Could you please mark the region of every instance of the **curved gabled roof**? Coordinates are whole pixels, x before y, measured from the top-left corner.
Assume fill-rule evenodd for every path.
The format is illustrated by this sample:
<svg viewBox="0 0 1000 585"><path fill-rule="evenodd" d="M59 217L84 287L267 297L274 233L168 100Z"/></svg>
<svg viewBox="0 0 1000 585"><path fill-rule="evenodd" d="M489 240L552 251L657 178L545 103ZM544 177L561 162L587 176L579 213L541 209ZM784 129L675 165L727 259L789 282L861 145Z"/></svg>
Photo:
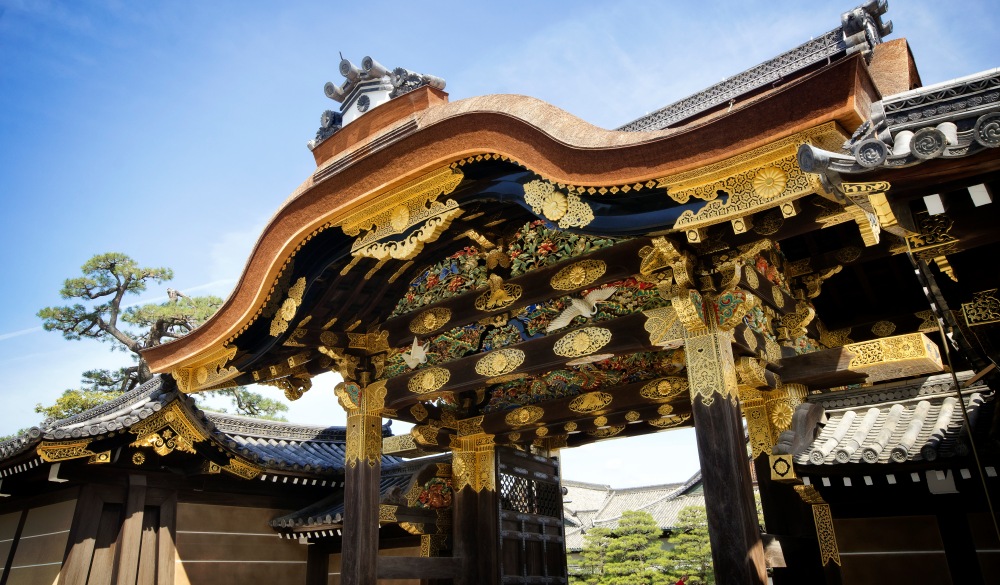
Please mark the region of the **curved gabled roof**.
<svg viewBox="0 0 1000 585"><path fill-rule="evenodd" d="M539 100L523 96L497 95L466 99L413 112L412 98L393 100L371 113L385 124L370 135L359 135L354 122L313 151L322 164L285 202L261 234L237 286L218 313L185 338L145 350L144 356L154 371L166 372L195 364L229 344L259 315L287 261L321 231L339 226L352 213L377 204L384 195L414 179L468 157L487 153L508 160L553 183L585 187L636 185L709 165L832 121L852 129L867 115L867 106L878 94L860 55L844 59L771 89L681 128L649 132L604 131ZM426 87L406 95L437 91Z"/></svg>
<svg viewBox="0 0 1000 585"><path fill-rule="evenodd" d="M239 459L263 472L314 477L328 477L342 474L346 433L345 427L324 427L258 419L205 411L198 408L192 398L180 392L170 377L156 376L152 380L121 396L84 412L61 420L48 421L0 444L0 475L10 475L20 466L36 467L45 457L41 455L68 443L107 441L127 435L125 443L130 443L139 435L147 432L146 423L159 413L168 411L181 417L231 459ZM387 457L386 464L395 463L398 459ZM79 457L89 456L90 452L80 451ZM390 433L387 425L382 432Z"/></svg>

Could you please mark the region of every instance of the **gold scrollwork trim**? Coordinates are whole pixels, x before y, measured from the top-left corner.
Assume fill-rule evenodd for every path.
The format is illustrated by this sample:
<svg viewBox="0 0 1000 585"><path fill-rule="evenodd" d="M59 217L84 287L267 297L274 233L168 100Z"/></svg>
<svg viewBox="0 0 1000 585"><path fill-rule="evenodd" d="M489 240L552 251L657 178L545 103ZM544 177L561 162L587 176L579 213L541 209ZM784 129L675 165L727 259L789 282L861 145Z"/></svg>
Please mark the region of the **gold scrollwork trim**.
<svg viewBox="0 0 1000 585"><path fill-rule="evenodd" d="M210 389L225 383L240 375L239 371L233 366L224 366L236 355L238 348L233 345L228 346L224 345L205 353L203 357L193 364L177 368L170 372L181 392L190 393Z"/></svg>
<svg viewBox="0 0 1000 585"><path fill-rule="evenodd" d="M288 328L289 323L293 320L301 303L306 284L306 277L301 277L289 288L287 296L273 318L270 327L270 335L275 338L285 332Z"/></svg>
<svg viewBox="0 0 1000 585"><path fill-rule="evenodd" d="M571 332L559 339L553 346L553 352L560 357L573 358L579 357L593 353L604 347L611 341L612 335L610 330L597 327L586 327Z"/></svg>
<svg viewBox="0 0 1000 585"><path fill-rule="evenodd" d="M525 358L525 353L520 350L507 348L495 350L489 353L477 361L475 368L476 373L482 376L493 377L507 374L517 369L523 362Z"/></svg>
<svg viewBox="0 0 1000 585"><path fill-rule="evenodd" d="M978 326L993 323L1000 322L1000 299L997 294L998 289L992 289L974 293L972 302L962 303L962 311L966 321L969 326ZM933 323L933 330L936 330L937 324L932 315L925 318L925 323Z"/></svg>
<svg viewBox="0 0 1000 585"><path fill-rule="evenodd" d="M250 463L238 457L230 458L229 463L221 467L222 470L245 479L254 479L263 471L262 467Z"/></svg>
<svg viewBox="0 0 1000 585"><path fill-rule="evenodd" d="M587 431L588 435L598 438L607 438L615 436L621 433L625 429L626 425L615 425L613 426L605 426L591 431Z"/></svg>
<svg viewBox="0 0 1000 585"><path fill-rule="evenodd" d="M690 418L690 414L674 414L665 416L661 418L646 421L652 426L663 429L668 428L673 428L681 425L687 422Z"/></svg>
<svg viewBox="0 0 1000 585"><path fill-rule="evenodd" d="M590 392L579 395L571 400L568 407L571 411L579 413L593 413L604 409L611 404L613 399L612 395L604 392Z"/></svg>
<svg viewBox="0 0 1000 585"><path fill-rule="evenodd" d="M677 310L672 306L648 310L643 312L647 319L644 328L649 334L650 343L661 348L674 348L682 344L684 335L684 325L678 317Z"/></svg>
<svg viewBox="0 0 1000 585"><path fill-rule="evenodd" d="M88 449L91 439L85 439L76 441L51 443L47 442L43 442L36 448L36 452L43 461L50 462L56 462L91 456L96 454Z"/></svg>
<svg viewBox="0 0 1000 585"><path fill-rule="evenodd" d="M339 224L347 235L356 236L363 230L371 230L370 237L372 241L394 234L402 233L430 216L433 209L427 209L427 205L436 201L439 196L451 193L462 181L464 174L461 170L448 167L442 167L389 191L343 219Z"/></svg>
<svg viewBox="0 0 1000 585"><path fill-rule="evenodd" d="M491 274L489 278L489 282L490 290L477 297L474 303L475 308L480 311L487 312L502 310L510 306L518 300L521 296L523 291L521 286L516 284L504 283L499 275Z"/></svg>
<svg viewBox="0 0 1000 585"><path fill-rule="evenodd" d="M689 337L686 341L685 353L691 400L699 400L706 406L711 405L718 396L724 399L735 399L737 391L736 371L732 349L732 336L730 332L711 332Z"/></svg>
<svg viewBox="0 0 1000 585"><path fill-rule="evenodd" d="M572 290L589 285L606 273L607 266L605 262L600 260L584 260L575 263L560 270L550 279L550 285L555 290Z"/></svg>
<svg viewBox="0 0 1000 585"><path fill-rule="evenodd" d="M190 421L178 402L174 401L149 417L131 426L128 431L138 437L131 446L142 447L151 447L159 456L164 456L175 450L195 453L194 444L203 441L208 438L204 432Z"/></svg>
<svg viewBox="0 0 1000 585"><path fill-rule="evenodd" d="M450 380L450 371L444 368L437 367L433 367L419 371L409 379L408 386L409 391L418 394L424 394L436 391L445 385Z"/></svg>

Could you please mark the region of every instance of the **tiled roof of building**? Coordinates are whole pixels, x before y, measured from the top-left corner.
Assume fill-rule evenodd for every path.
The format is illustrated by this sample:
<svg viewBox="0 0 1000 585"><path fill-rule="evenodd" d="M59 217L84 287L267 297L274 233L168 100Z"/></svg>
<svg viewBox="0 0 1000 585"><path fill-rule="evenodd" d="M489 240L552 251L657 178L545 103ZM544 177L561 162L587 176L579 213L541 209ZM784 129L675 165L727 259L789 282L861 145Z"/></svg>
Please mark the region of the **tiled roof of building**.
<svg viewBox="0 0 1000 585"><path fill-rule="evenodd" d="M304 508L274 519L270 523L273 528L280 531L321 531L340 528L344 514L344 495L342 490L338 490L330 495ZM406 489L413 481L415 476L428 466L452 461L449 453L437 456L422 458L404 462L397 461L382 468L380 478L380 502L396 501L405 496Z"/></svg>
<svg viewBox="0 0 1000 585"><path fill-rule="evenodd" d="M891 33L892 23L880 20L887 6L877 3L870 3L843 14L841 26L827 33L814 38L793 49L710 87L642 117L618 128L623 131L654 131L664 129L724 105L733 103L748 95L787 81L818 65L828 63L860 51L867 52L882 41L882 37Z"/></svg>
<svg viewBox="0 0 1000 585"><path fill-rule="evenodd" d="M955 393L951 374L905 381L852 391L833 392L809 397L809 403L800 405L799 411L803 413L815 405L824 408L816 424L793 429L779 444L778 452L793 451L797 465L819 465L861 463L902 463L910 461L929 461L967 453L962 407ZM962 389L962 401L972 424L991 394L984 384ZM959 375L960 380L971 378L971 372Z"/></svg>
<svg viewBox="0 0 1000 585"><path fill-rule="evenodd" d="M620 489L613 489L606 485L567 481L562 482L568 493L564 499L564 515L567 524L565 531L567 551L582 550L586 531L594 527L616 528L623 513L627 511L646 511L655 519L660 528L665 530L676 528L677 516L682 509L689 506L704 506L704 500L701 488L701 473L699 472L686 482ZM593 507L600 497L600 502Z"/></svg>
<svg viewBox="0 0 1000 585"><path fill-rule="evenodd" d="M158 376L126 394L79 414L60 420L48 421L0 444L0 469L14 463L21 463L42 441L59 441L88 438L109 437L111 433L124 430L152 416L175 401L179 403L191 422L199 427L219 446L260 466L272 473L290 472L321 476L339 474L343 468L346 433L344 427L323 427L257 419L200 410L192 397L179 392L171 377ZM399 462L396 458L386 457L384 463L389 465ZM41 462L33 459L25 465L32 467ZM390 433L388 425L382 433ZM8 474L10 470L2 470L0 474Z"/></svg>

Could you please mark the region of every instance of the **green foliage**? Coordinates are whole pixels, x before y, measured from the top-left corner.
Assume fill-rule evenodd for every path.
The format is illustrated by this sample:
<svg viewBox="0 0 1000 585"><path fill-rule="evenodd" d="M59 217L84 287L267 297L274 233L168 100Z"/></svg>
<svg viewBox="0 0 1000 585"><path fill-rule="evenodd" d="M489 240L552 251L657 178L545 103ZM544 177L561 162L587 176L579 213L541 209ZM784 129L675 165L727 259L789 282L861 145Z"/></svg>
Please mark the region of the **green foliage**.
<svg viewBox="0 0 1000 585"><path fill-rule="evenodd" d="M664 585L674 582L669 581L666 573L667 553L662 549L659 541L661 530L650 513L639 511L624 512L614 533L615 537L608 543L604 585Z"/></svg>
<svg viewBox="0 0 1000 585"><path fill-rule="evenodd" d="M170 299L166 302L128 306L123 303L128 296L142 294L150 283L160 284L173 278L172 269L160 267L143 267L127 255L119 253L107 253L94 256L81 267L84 276L66 279L60 293L63 298L79 301L71 305L43 308L38 313L46 331L59 331L68 340L91 339L112 344L112 348L132 353L136 361L135 366L114 370L91 370L83 373L80 388L68 390L51 406L37 405L35 411L52 418L65 418L120 395L151 379L152 375L140 352L145 349L185 335L205 321L221 307L223 300L214 296L189 297L167 288ZM238 414L276 420L285 420L280 414L288 410L286 404L241 387L211 393L232 400Z"/></svg>
<svg viewBox="0 0 1000 585"><path fill-rule="evenodd" d="M667 555L660 545L661 530L649 512L624 512L615 530L598 527L590 529L585 536L585 545L581 553L580 570L570 578L573 583L591 585L672 585L675 581L669 581L667 574Z"/></svg>
<svg viewBox="0 0 1000 585"><path fill-rule="evenodd" d="M589 585L601 585L604 573L608 546L612 539L611 530L601 527L596 527L589 530L585 535L585 545L581 552L580 572L573 577L572 582Z"/></svg>
<svg viewBox="0 0 1000 585"><path fill-rule="evenodd" d="M288 420L280 413L288 412L288 407L284 402L266 397L259 393L250 391L244 387L240 387L230 388L200 393L200 395L208 397L215 396L226 398L233 401L237 413L242 415L278 421ZM207 409L219 412L229 412L224 408L214 408L208 407Z"/></svg>
<svg viewBox="0 0 1000 585"><path fill-rule="evenodd" d="M690 506L681 510L678 516L677 523L680 529L668 542L674 547L668 552L668 563L670 567L670 582L674 583L685 575L689 576L686 585L706 585L715 583L714 569L710 544L706 511L705 506Z"/></svg>
<svg viewBox="0 0 1000 585"><path fill-rule="evenodd" d="M35 412L42 414L47 418L56 419L62 419L83 412L122 395L121 391L109 391L78 389L66 389L53 405L44 406L40 403L35 405Z"/></svg>

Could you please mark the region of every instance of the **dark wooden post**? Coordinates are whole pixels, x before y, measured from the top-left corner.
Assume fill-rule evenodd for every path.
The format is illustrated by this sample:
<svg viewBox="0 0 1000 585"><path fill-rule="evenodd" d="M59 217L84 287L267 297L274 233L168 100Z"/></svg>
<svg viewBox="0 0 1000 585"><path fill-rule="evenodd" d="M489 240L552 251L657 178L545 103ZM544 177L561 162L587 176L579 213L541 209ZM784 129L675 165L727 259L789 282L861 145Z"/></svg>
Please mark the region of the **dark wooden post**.
<svg viewBox="0 0 1000 585"><path fill-rule="evenodd" d="M342 542L341 582L345 585L376 585L379 542L379 493L382 441L380 412L384 405L386 390L384 381L379 381L362 388L357 383L351 382L339 384L336 391L341 403L347 411L347 442L345 456L344 520Z"/></svg>
<svg viewBox="0 0 1000 585"><path fill-rule="evenodd" d="M494 436L482 432L482 416L459 421L457 436L453 437L451 447L453 454L452 466L455 495L453 506L453 555L460 558L460 575L454 582L458 585L498 585L500 576L499 513L496 478L496 461Z"/></svg>
<svg viewBox="0 0 1000 585"><path fill-rule="evenodd" d="M750 471L738 398L737 381L730 333L706 328L691 332L686 337L685 356L703 481L707 515L716 579L720 585L763 584L767 582L763 551L753 497Z"/></svg>

